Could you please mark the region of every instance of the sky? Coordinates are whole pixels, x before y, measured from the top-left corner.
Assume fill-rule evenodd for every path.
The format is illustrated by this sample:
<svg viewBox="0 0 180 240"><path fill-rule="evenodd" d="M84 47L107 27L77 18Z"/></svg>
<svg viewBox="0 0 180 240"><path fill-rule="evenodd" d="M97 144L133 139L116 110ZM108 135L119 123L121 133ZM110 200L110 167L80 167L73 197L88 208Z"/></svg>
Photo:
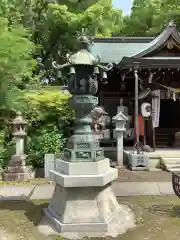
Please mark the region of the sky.
<svg viewBox="0 0 180 240"><path fill-rule="evenodd" d="M130 14L130 12L132 5L133 0L113 0L113 6L116 8L120 8L122 9L124 14Z"/></svg>

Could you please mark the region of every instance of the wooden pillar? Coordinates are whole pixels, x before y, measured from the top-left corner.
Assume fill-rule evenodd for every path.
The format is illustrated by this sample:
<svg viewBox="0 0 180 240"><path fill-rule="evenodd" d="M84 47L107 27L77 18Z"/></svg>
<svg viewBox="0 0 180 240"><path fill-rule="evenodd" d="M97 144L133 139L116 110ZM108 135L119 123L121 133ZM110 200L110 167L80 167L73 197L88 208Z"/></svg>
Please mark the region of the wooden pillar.
<svg viewBox="0 0 180 240"><path fill-rule="evenodd" d="M139 116L138 110L139 106L138 93L139 84L138 73L137 69L134 70L135 80L135 118L136 134L136 139L137 151L138 155L140 153L139 144L139 125L138 114Z"/></svg>

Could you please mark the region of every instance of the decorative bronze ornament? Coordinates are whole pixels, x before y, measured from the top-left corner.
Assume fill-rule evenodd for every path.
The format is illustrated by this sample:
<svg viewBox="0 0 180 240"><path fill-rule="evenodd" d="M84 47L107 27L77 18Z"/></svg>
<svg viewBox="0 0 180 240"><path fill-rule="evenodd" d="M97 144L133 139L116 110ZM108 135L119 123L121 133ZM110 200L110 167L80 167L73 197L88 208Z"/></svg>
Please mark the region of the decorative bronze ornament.
<svg viewBox="0 0 180 240"><path fill-rule="evenodd" d="M173 49L174 47L174 43L172 39L169 39L167 43L167 48L169 49Z"/></svg>

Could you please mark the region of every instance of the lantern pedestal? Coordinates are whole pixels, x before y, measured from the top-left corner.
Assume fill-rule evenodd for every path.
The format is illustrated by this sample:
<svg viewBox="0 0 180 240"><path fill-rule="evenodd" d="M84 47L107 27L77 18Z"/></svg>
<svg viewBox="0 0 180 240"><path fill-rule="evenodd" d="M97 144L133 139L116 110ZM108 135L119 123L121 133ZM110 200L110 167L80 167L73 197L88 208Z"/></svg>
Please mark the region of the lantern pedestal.
<svg viewBox="0 0 180 240"><path fill-rule="evenodd" d="M29 180L34 179L35 175L35 174L31 166L25 166L25 160L27 156L28 155L20 155L22 156L13 155L11 158L10 162L2 176L4 181L24 181L24 182Z"/></svg>
<svg viewBox="0 0 180 240"><path fill-rule="evenodd" d="M117 178L117 169L113 168L110 168L109 159L105 159L97 162L81 162L77 163L67 162L63 160L57 160L56 170L50 171L50 180L56 182L54 193L48 208L44 210L44 212L46 217L39 226L39 230L43 233L47 232L51 235L54 234L53 229L61 234L61 235L70 239L78 239L86 236L91 237L98 237L118 235L127 231L127 229L134 227L134 216L130 209L126 206L118 203L115 195L111 186L111 182Z"/></svg>
<svg viewBox="0 0 180 240"><path fill-rule="evenodd" d="M32 168L28 166L8 166L6 172L3 173L3 180L8 182L9 181L21 181L25 182L35 178L35 174Z"/></svg>

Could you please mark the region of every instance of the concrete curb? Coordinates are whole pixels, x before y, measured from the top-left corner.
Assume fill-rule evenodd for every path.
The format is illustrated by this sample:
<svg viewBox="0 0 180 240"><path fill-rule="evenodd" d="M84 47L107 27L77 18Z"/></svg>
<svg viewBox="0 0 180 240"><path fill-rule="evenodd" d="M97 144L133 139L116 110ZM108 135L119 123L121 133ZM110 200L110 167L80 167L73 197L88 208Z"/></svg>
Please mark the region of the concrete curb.
<svg viewBox="0 0 180 240"><path fill-rule="evenodd" d="M114 190L117 197L124 196L147 195L174 195L174 193L171 182L126 182L122 183L114 182L113 185Z"/></svg>
<svg viewBox="0 0 180 240"><path fill-rule="evenodd" d="M115 182L117 181L113 182L113 188L117 197L126 196L150 195L174 195L174 193L171 182ZM51 199L52 195L54 191L54 184L44 184L46 185L32 186L6 186L0 187L0 200L39 200L44 199L46 200Z"/></svg>

